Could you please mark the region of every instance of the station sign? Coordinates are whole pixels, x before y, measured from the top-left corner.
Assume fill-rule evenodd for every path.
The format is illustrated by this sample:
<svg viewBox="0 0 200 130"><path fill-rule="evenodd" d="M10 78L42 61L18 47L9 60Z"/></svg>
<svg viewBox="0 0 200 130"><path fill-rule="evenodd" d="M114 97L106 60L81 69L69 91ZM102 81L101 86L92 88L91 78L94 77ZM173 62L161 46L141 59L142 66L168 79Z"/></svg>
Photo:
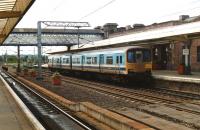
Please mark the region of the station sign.
<svg viewBox="0 0 200 130"><path fill-rule="evenodd" d="M183 49L183 55L189 55L189 49Z"/></svg>

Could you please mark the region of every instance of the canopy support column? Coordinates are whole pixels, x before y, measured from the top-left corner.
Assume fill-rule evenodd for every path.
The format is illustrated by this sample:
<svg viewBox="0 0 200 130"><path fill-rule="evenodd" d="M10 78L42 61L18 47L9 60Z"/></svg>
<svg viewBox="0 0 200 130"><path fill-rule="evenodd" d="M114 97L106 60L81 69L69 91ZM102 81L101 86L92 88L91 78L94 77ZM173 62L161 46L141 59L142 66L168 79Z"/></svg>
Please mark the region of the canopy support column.
<svg viewBox="0 0 200 130"><path fill-rule="evenodd" d="M20 73L21 72L20 63L20 46L18 44L17 49L17 73Z"/></svg>

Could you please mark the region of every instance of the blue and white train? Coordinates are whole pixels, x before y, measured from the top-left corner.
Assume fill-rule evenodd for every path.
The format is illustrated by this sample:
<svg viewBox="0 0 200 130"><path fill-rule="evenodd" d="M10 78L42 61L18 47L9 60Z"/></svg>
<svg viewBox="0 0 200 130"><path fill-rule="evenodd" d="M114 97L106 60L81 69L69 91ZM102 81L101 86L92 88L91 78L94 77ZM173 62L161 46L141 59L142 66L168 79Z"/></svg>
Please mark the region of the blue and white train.
<svg viewBox="0 0 200 130"><path fill-rule="evenodd" d="M104 49L77 52L69 53L55 54L49 55L48 60L48 67L51 69L56 69L69 71L82 72L86 73L87 72L98 73L116 75L129 75L141 73L151 73L152 68L151 55L151 51L150 49L146 47L134 46L129 46L127 47L123 47Z"/></svg>

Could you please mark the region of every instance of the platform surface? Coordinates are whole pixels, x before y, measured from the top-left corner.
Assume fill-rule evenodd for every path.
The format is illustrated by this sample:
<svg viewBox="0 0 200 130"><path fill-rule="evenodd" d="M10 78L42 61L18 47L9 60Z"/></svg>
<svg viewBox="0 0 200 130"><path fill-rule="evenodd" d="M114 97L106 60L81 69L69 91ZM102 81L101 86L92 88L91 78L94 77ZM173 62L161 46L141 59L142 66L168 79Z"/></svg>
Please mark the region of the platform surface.
<svg viewBox="0 0 200 130"><path fill-rule="evenodd" d="M14 99L9 92L2 81L1 79L0 81L0 130L34 130L34 129L32 125L28 120L27 118L18 106Z"/></svg>
<svg viewBox="0 0 200 130"><path fill-rule="evenodd" d="M153 70L152 72L152 76L156 79L160 79L164 80L175 81L185 82L192 83L196 83L200 84L200 72L191 72L191 75L181 75L176 72L178 71L163 70Z"/></svg>

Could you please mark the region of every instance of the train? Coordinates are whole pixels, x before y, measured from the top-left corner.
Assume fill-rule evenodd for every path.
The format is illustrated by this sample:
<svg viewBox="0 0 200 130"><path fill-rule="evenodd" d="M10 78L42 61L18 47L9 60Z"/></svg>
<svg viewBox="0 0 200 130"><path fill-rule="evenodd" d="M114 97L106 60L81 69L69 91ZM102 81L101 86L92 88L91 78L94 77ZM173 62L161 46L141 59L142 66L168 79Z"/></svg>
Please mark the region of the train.
<svg viewBox="0 0 200 130"><path fill-rule="evenodd" d="M93 50L87 51L71 52L67 52L60 54L53 54L48 56L48 68L50 69L54 69L64 71L80 73L85 75L89 74L90 76L96 74L94 75L99 75L105 77L105 75L108 75L113 78L115 77L121 78L134 77L142 74L143 75L149 75L151 74L152 66L151 53L151 49L147 47L137 46L128 46L126 47L119 47L103 49Z"/></svg>

